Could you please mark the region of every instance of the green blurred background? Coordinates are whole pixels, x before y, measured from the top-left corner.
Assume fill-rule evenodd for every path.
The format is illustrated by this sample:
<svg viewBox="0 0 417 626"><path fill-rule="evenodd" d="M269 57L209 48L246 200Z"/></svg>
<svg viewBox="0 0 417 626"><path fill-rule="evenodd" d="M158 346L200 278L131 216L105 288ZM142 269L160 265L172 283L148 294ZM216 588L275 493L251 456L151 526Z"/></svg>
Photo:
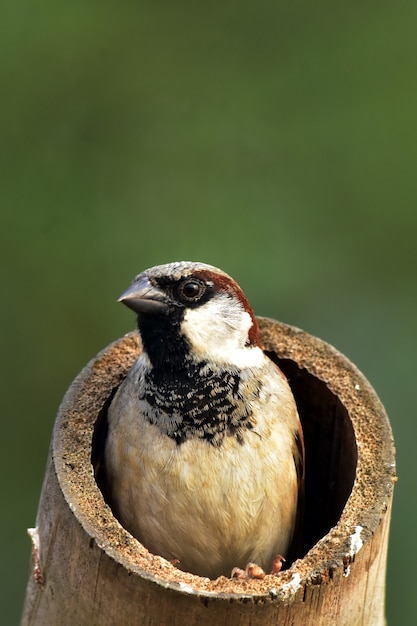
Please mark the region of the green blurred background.
<svg viewBox="0 0 417 626"><path fill-rule="evenodd" d="M397 442L399 483L396 488L390 544L387 593L388 621L393 626L417 623L417 610L413 580L417 555L416 450L416 299L417 11L416 2L352 1L348 3L262 0L246 2L72 0L67 2L8 0L0 8L1 216L2 291L1 326L2 468L1 557L2 624L18 624L29 567L30 544L25 530L34 523L53 422L60 400L74 376L95 353L134 326L133 316L114 301L136 273L154 264L181 259L201 260L220 266L235 277L247 293L257 313L272 316L323 338L351 358L371 381L388 410Z"/></svg>

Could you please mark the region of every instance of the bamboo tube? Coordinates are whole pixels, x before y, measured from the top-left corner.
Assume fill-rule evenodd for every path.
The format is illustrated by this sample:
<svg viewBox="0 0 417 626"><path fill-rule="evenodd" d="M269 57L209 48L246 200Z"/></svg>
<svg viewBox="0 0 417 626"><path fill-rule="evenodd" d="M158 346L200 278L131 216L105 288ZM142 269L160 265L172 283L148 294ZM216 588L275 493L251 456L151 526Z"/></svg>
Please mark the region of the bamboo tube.
<svg viewBox="0 0 417 626"><path fill-rule="evenodd" d="M258 318L265 349L287 375L298 405L304 431L306 448L306 511L302 544L296 559L287 570L261 580L209 579L182 572L159 556L151 554L119 524L108 507L97 483L92 464L100 448L106 406L113 391L120 383L140 351L137 333L131 333L103 350L83 369L67 391L56 418L35 529L31 529L32 545L32 571L28 585L21 626L172 625L252 624L294 626L383 626L387 546L395 471L395 449L389 422L381 403L367 380L349 360L326 343L300 330L266 318Z"/></svg>

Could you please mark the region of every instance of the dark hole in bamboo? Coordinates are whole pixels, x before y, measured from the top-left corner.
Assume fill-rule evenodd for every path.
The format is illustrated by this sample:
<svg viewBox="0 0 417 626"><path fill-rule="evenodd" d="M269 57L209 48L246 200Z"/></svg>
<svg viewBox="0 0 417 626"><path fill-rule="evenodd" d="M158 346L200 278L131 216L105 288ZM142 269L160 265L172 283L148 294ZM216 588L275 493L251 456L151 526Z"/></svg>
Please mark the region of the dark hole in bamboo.
<svg viewBox="0 0 417 626"><path fill-rule="evenodd" d="M305 489L305 507L302 537L299 553L294 556L300 558L337 523L352 489L356 473L357 459L357 450L352 423L347 411L337 396L330 391L326 384L289 359L277 359L274 354L269 354L277 363L287 377L296 400L303 428L306 456Z"/></svg>

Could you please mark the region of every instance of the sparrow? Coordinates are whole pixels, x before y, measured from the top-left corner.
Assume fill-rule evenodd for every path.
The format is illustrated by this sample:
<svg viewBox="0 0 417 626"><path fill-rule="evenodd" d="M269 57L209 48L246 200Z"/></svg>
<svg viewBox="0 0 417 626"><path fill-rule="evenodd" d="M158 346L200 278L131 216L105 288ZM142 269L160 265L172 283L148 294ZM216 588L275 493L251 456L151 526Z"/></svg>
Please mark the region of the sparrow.
<svg viewBox="0 0 417 626"><path fill-rule="evenodd" d="M303 478L304 454L303 435L295 401L287 380L278 367L263 351L256 318L245 294L231 277L216 267L198 262L174 262L150 268L138 275L118 300L136 313L142 351L112 399L107 415L108 427L104 456L109 504L120 523L151 552L194 574L211 578L243 571L247 563L269 571L277 561L279 570L293 538Z"/></svg>

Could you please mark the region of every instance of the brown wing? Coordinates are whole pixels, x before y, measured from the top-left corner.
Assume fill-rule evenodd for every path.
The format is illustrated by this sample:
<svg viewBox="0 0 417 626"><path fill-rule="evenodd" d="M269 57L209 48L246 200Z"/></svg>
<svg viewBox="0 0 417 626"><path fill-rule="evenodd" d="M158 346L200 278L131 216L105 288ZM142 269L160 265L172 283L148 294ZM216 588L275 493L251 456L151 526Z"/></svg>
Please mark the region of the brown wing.
<svg viewBox="0 0 417 626"><path fill-rule="evenodd" d="M298 418L298 430L295 436L293 447L293 456L297 474L298 482L298 498L296 520L293 538L288 555L288 565L295 560L302 557L303 537L303 524L304 518L305 496L305 452L303 432L300 420Z"/></svg>

